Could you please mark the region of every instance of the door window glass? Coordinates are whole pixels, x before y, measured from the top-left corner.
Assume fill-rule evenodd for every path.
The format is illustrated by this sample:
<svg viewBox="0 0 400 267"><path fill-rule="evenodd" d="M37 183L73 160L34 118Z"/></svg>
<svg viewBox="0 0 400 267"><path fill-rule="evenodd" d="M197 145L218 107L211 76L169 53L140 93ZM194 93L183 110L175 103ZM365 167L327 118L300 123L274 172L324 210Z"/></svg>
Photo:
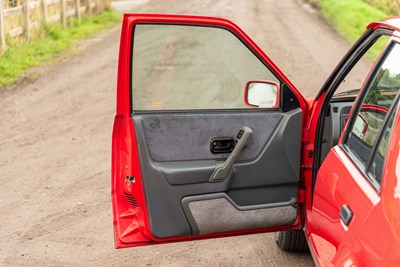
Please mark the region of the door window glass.
<svg viewBox="0 0 400 267"><path fill-rule="evenodd" d="M354 91L355 92L360 89L363 83L374 63L387 44L391 36L385 35L381 35L368 50L356 64L346 76L341 83L335 93L346 92L352 93L350 92Z"/></svg>
<svg viewBox="0 0 400 267"><path fill-rule="evenodd" d="M375 153L372 158L371 162L368 167L368 174L372 177L378 182L380 183L382 179L382 174L384 162L384 160L387 150L393 124L396 112L392 112L388 121L386 125L382 131L380 139L378 140L377 147Z"/></svg>
<svg viewBox="0 0 400 267"><path fill-rule="evenodd" d="M220 28L202 26L166 25L143 25L135 25L132 66L132 104L134 110L174 110L197 109L222 109L251 108L244 103L244 93L247 82L254 80L265 80L272 81L280 85L279 81L265 65L230 31Z"/></svg>
<svg viewBox="0 0 400 267"><path fill-rule="evenodd" d="M369 84L369 87L355 117L351 126L351 130L346 141L346 145L355 157L358 164L364 170L368 167L367 164L371 157L374 146L378 145L377 150L378 152L374 155L374 159L379 160L375 157L381 156L382 161L386 152L386 148L388 137L387 131L390 130L391 125L390 121L386 124L389 128L384 130L380 129L384 126L389 111L398 92L400 87L400 62L398 59L400 56L400 45L394 44L376 73L373 79ZM381 176L376 173L382 172L380 167L378 171L373 164L368 171L374 174L373 177L379 184ZM379 136L383 135L378 144ZM383 166L383 163L379 165Z"/></svg>

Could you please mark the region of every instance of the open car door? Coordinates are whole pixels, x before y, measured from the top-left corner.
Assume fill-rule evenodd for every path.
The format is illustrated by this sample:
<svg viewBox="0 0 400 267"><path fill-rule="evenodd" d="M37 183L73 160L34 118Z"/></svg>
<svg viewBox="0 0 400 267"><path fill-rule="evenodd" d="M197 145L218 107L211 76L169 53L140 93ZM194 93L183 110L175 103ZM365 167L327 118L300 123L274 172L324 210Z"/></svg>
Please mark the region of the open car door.
<svg viewBox="0 0 400 267"><path fill-rule="evenodd" d="M273 63L249 37L233 23L225 19L191 16L130 14L124 16L120 47L117 94L117 112L114 124L112 150L112 190L115 242L117 248L169 242L301 228L303 220L302 213L304 198L301 189L300 171L302 131L309 105L295 88Z"/></svg>

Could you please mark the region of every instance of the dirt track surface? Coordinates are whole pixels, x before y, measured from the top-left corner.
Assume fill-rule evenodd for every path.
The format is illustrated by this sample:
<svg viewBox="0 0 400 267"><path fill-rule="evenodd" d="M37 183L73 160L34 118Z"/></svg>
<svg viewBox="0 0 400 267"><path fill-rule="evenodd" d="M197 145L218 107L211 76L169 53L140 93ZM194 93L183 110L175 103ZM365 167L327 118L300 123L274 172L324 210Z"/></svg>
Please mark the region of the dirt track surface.
<svg viewBox="0 0 400 267"><path fill-rule="evenodd" d="M113 29L80 45L85 48L80 54L56 64L39 68L34 72L40 76L36 81L11 88L0 94L0 266L88 265L159 266L311 266L312 262L309 254L295 254L280 252L273 240L273 234L267 234L119 250L114 250L110 196L110 157L112 124L115 111L115 93L119 36L119 29ZM182 13L220 16L229 18L242 27L270 56L292 80L305 95L312 96L318 91L322 83L348 48L348 44L340 38L311 10L300 1L265 0L261 1L213 1L209 0L183 1L139 1L137 6L127 2L116 2L119 9L131 8L139 12Z"/></svg>

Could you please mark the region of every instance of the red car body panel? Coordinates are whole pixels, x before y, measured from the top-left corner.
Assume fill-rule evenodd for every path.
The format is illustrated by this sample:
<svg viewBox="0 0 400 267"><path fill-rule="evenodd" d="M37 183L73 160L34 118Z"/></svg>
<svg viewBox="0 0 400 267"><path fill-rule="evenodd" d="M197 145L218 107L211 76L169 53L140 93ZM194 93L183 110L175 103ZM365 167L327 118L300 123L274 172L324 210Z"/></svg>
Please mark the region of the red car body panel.
<svg viewBox="0 0 400 267"><path fill-rule="evenodd" d="M326 251L321 252L318 250L328 244L336 249L328 256L322 258L332 263L336 266L342 266L348 260L349 253L356 248L357 241L356 237L358 232L372 208L379 202L379 197L377 193L370 183L366 180L339 146L333 147L333 153L329 153L323 164L319 170L314 195L311 219L312 229L310 237L314 240L316 253L326 253ZM343 205L348 205L352 210L354 217L348 227L342 223L339 214L340 210ZM354 264L359 265L360 262L356 259L350 259ZM353 257L355 253L351 253Z"/></svg>
<svg viewBox="0 0 400 267"><path fill-rule="evenodd" d="M390 29L395 31L399 31L400 29L400 17L390 17L392 18L387 18L382 20L370 23L367 27L369 30L369 28L374 29L383 28Z"/></svg>
<svg viewBox="0 0 400 267"><path fill-rule="evenodd" d="M317 258L323 266L352 266L397 266L400 262L400 250L399 227L400 217L398 213L400 203L399 190L399 160L398 155L400 146L399 133L399 113L397 117L393 130L394 135L389 146L387 158L391 160L385 162L382 191L380 195L373 186L369 183L340 146L334 147L319 170L311 214L311 219L307 220L312 227L309 238ZM349 226L344 225L339 218L339 212L342 205L348 205L352 210L354 216Z"/></svg>
<svg viewBox="0 0 400 267"><path fill-rule="evenodd" d="M400 217L399 213L400 207L400 115L398 111L397 117L393 126L394 131L392 133L391 141L389 144L383 176L387 178L383 180L381 195L381 214L378 215L385 220L385 226L391 237L391 248L385 253L391 252L395 257L387 259L388 265L395 266L400 266L400 256L398 258L400 246Z"/></svg>
<svg viewBox="0 0 400 267"><path fill-rule="evenodd" d="M117 248L209 238L247 234L284 229L299 229L304 226L307 239L316 262L324 266L349 266L353 265L370 266L400 266L400 159L399 155L400 139L400 115L397 114L384 168L382 191L378 193L364 177L340 146L335 146L328 155L319 171L316 186L314 190L312 178L314 157L313 153L319 117L326 93L322 92L316 100L306 100L295 87L269 58L241 29L228 20L216 18L195 16L134 14L124 16L121 38L118 70L117 105L113 131L112 166L112 191L115 244ZM292 226L283 228L281 227L196 236L160 239L153 236L150 229L139 160L139 155L134 127L131 117L131 97L130 62L132 55L131 45L133 28L136 23L152 23L165 23L207 25L225 28L235 33L289 86L299 101L303 114L302 123L303 127L300 175L303 179L305 188L299 191L298 202L305 202L305 212L300 214ZM383 28L400 31L400 18L392 18L369 24L368 28L373 29ZM343 205L351 206L354 216L349 226L344 225L339 218L339 211ZM131 194L135 199L130 201L123 194ZM130 182L124 177L132 177L136 182Z"/></svg>

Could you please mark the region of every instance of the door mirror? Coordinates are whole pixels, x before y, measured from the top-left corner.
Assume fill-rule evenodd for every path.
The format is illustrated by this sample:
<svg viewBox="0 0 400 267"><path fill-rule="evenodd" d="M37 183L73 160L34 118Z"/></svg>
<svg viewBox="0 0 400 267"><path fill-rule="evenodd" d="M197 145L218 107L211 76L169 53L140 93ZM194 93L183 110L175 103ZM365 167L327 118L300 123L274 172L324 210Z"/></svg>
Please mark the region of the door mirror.
<svg viewBox="0 0 400 267"><path fill-rule="evenodd" d="M245 90L245 94L244 98L245 100L245 104L251 107L256 108L275 108L279 107L279 96L278 83L271 81L249 81L246 85Z"/></svg>
<svg viewBox="0 0 400 267"><path fill-rule="evenodd" d="M362 115L358 114L353 130L353 133L357 136L363 140L368 130L368 128L369 126L367 121Z"/></svg>

